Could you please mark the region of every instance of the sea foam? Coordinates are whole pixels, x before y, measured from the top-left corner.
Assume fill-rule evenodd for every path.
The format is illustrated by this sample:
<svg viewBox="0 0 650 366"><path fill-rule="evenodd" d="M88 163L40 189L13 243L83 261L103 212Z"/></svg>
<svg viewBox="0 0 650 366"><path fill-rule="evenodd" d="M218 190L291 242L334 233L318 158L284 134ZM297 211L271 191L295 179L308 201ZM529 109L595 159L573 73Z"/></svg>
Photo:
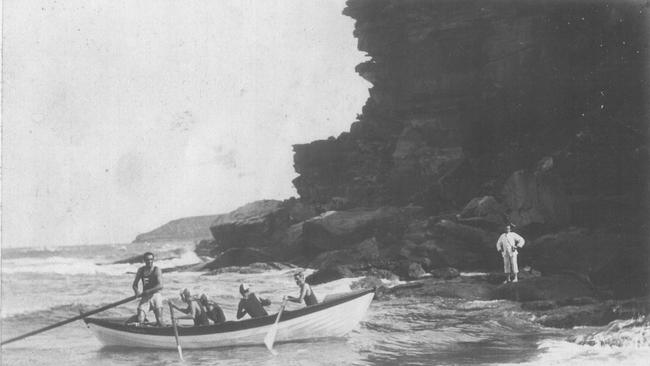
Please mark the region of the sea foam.
<svg viewBox="0 0 650 366"><path fill-rule="evenodd" d="M31 257L23 258L18 258L3 260L2 265L2 274L34 273L45 274L50 273L64 275L99 274L110 275L122 275L128 272L134 272L143 264L138 263L130 264L104 264L90 259L74 258L58 256L50 256L52 257L38 258ZM201 259L192 251L186 251L176 258L156 262L155 265L163 269L192 264L201 262Z"/></svg>

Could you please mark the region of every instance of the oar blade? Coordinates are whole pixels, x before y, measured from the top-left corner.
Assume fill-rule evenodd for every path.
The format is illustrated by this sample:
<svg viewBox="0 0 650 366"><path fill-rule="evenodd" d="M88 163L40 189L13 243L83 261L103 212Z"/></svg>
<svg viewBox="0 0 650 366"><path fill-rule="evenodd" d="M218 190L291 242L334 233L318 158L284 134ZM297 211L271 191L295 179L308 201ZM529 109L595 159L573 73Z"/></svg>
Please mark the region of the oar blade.
<svg viewBox="0 0 650 366"><path fill-rule="evenodd" d="M273 349L273 345L275 341L278 330L278 324L282 314L287 302L286 297L283 301L277 316L273 325L271 326L264 339L264 342L267 348L274 356L278 353Z"/></svg>
<svg viewBox="0 0 650 366"><path fill-rule="evenodd" d="M180 345L180 343L177 347L178 352L180 360L183 361L184 361L183 356L182 349Z"/></svg>
<svg viewBox="0 0 650 366"><path fill-rule="evenodd" d="M266 335L264 339L264 342L268 350L276 356L277 352L273 350L273 347L277 333L278 328L276 323L274 324Z"/></svg>

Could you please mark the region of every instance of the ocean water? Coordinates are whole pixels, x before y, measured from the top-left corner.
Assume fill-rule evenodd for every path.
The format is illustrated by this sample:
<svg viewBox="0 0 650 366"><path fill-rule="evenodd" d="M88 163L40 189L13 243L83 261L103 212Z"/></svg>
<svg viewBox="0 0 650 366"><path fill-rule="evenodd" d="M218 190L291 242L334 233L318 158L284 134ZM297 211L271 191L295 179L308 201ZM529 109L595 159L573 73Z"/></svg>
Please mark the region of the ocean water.
<svg viewBox="0 0 650 366"><path fill-rule="evenodd" d="M58 364L91 365L216 365L448 365L648 365L650 358L650 327L644 319L617 321L605 327L581 327L565 330L540 327L534 322L530 313L522 310L518 303L506 301L472 301L444 298L406 298L373 302L363 322L345 338L276 345L278 356L273 356L263 347L239 347L184 351L185 362L181 363L175 351L169 351L103 347L80 320L2 347L0 363L4 365L51 365ZM90 310L132 295L131 285L134 273L141 264L109 264L151 250L157 254L156 265L165 268L199 262L190 243L163 243L155 244L104 245L50 248L24 248L2 249L2 273L1 328L3 340L76 316L80 310ZM214 276L203 276L198 273L167 273L163 275L165 297L177 299L179 291L186 287L196 294L204 292L222 305L228 319L234 319L239 296L236 288L241 281L250 283L256 293L273 301L270 311L278 311L282 296L298 292L289 271L271 271L259 274L226 273ZM319 297L348 290L354 279L345 279L313 287ZM135 313L136 301L94 316L129 316ZM290 302L289 309L300 306Z"/></svg>

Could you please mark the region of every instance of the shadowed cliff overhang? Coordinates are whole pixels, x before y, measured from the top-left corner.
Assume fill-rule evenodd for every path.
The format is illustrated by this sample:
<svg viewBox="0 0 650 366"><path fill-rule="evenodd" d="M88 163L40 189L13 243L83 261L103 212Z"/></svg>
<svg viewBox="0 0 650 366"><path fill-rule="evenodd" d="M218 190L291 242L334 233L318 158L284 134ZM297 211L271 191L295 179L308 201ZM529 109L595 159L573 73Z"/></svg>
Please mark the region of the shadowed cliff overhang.
<svg viewBox="0 0 650 366"><path fill-rule="evenodd" d="M349 0L343 13L356 20L354 35L358 40L358 48L371 57L357 67L358 73L373 84L366 105L350 130L335 138L295 146L295 168L299 176L294 183L301 197L311 202L325 203L337 198L364 205L413 203L441 207L462 205L471 197L482 194L497 194L505 179L518 169L532 169L542 159L551 157L569 195L603 195L642 190L647 177L648 153L646 115L647 106L648 8L647 2L531 1L501 1Z"/></svg>

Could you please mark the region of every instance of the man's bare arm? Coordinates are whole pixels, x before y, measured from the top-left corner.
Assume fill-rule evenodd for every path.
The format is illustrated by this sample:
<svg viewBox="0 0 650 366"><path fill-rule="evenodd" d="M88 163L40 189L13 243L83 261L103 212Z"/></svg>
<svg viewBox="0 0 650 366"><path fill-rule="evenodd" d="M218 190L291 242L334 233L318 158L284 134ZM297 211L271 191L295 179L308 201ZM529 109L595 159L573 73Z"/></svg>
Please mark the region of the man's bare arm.
<svg viewBox="0 0 650 366"><path fill-rule="evenodd" d="M139 291L138 286L139 281L141 280L142 274L141 268L140 267L137 271L135 278L133 282L132 287L134 291L135 295L139 295Z"/></svg>

